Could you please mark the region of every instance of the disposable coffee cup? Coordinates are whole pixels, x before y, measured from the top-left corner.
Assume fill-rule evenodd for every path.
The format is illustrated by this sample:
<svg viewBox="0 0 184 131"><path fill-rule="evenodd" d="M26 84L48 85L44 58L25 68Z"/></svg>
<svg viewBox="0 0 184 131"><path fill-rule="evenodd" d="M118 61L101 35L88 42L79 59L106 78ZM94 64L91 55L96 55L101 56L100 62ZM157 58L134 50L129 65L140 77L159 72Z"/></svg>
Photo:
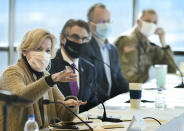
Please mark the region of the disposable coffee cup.
<svg viewBox="0 0 184 131"><path fill-rule="evenodd" d="M129 83L129 85L130 91L129 89L130 97L130 107L135 109L139 109L141 107L141 103L142 89L142 84L140 83Z"/></svg>
<svg viewBox="0 0 184 131"><path fill-rule="evenodd" d="M157 88L160 88L165 89L166 79L168 65L156 65L154 66L155 68L155 76L156 80Z"/></svg>

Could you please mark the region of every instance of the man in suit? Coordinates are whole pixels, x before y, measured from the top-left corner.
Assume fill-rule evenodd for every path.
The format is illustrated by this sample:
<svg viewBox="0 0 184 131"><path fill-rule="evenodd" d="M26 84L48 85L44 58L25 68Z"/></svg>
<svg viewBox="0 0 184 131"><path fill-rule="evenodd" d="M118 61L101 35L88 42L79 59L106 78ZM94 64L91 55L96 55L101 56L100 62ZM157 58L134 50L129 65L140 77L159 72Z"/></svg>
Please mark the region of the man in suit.
<svg viewBox="0 0 184 131"><path fill-rule="evenodd" d="M113 45L109 43L107 38L110 32L110 14L107 8L103 4L99 3L94 5L88 10L87 18L88 16L88 24L92 33L92 38L88 44L82 49L82 53L83 57L88 56L86 57L94 56L99 59L98 61L96 58L90 59L95 66L95 67L97 75L97 79L98 99L102 102L119 94L127 92L129 90L129 86L121 71L119 60L119 56L117 50ZM104 61L106 64L103 64L100 60ZM110 67L106 65L107 63Z"/></svg>
<svg viewBox="0 0 184 131"><path fill-rule="evenodd" d="M69 19L71 20L67 21L62 30L60 36L61 48L57 51L56 56L51 62L51 67L50 72L53 73L66 69L70 68L71 69L78 75L78 79L76 82L64 83L59 82L57 83L58 87L62 93L66 96L74 95L74 96L78 97L78 99L83 101L87 101L87 104L85 105L80 106L80 112L81 112L85 111L97 105L98 101L96 93L95 82L95 71L94 65L87 61L81 58L79 58L80 52L81 47L85 44L90 40L90 31L89 27L87 23L81 20L77 20Z"/></svg>

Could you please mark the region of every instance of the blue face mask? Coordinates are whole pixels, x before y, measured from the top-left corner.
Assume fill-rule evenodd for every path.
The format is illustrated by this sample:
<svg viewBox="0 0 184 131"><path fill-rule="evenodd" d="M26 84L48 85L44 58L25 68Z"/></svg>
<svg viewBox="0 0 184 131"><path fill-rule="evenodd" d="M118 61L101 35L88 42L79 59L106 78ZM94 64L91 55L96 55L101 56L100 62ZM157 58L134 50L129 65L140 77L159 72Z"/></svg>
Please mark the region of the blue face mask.
<svg viewBox="0 0 184 131"><path fill-rule="evenodd" d="M98 36L102 38L107 38L107 37L111 32L111 28L110 24L106 23L102 24L97 24L96 26L96 30L95 34Z"/></svg>

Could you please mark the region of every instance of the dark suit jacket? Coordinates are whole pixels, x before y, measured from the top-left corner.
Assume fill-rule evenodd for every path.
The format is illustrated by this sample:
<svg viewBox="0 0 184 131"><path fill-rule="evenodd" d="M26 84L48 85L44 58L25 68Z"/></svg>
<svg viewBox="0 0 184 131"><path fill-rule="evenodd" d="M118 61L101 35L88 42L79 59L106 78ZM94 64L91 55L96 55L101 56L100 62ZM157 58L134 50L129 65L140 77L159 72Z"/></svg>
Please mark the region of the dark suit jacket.
<svg viewBox="0 0 184 131"><path fill-rule="evenodd" d="M97 42L93 37L90 42L84 46L81 52L82 56L91 61L95 66L97 78L96 77L97 81L98 97L99 101L104 101L108 99L118 95L119 94L127 92L129 90L129 86L125 78L122 73L119 60L119 55L117 51L116 47L110 44L109 52L110 62L111 72L112 84L110 96L107 95L108 82L105 73L104 65L103 63L99 61L94 59L91 59L87 56L94 56L101 60L103 60L98 43Z"/></svg>
<svg viewBox="0 0 184 131"><path fill-rule="evenodd" d="M89 64L83 60L79 58L79 70L80 84L79 97L78 99L83 101L87 101L87 104L85 105L80 106L80 112L86 111L87 110L97 105L98 104L97 93L95 86L95 75L94 67L93 67ZM56 56L55 58L51 60L51 66L50 73L52 74L61 71L65 69L65 66L63 62L64 61L61 53L61 49L60 48L57 52ZM58 82L57 85L59 89L63 94L65 97L68 96L72 95L71 92L69 85L69 83L65 82L66 83Z"/></svg>

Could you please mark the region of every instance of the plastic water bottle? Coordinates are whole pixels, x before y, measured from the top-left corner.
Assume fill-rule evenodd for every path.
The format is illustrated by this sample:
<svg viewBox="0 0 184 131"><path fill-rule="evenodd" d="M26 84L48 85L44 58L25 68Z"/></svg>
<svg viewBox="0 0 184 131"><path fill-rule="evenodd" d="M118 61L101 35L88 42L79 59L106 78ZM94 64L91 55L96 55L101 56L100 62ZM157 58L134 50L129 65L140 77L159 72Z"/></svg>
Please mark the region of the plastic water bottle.
<svg viewBox="0 0 184 131"><path fill-rule="evenodd" d="M35 115L31 114L33 115L28 115L28 119L25 124L24 129L24 131L39 131L39 128L37 122L35 120Z"/></svg>
<svg viewBox="0 0 184 131"><path fill-rule="evenodd" d="M155 107L162 110L165 108L165 98L163 94L162 89L159 88L155 99Z"/></svg>

